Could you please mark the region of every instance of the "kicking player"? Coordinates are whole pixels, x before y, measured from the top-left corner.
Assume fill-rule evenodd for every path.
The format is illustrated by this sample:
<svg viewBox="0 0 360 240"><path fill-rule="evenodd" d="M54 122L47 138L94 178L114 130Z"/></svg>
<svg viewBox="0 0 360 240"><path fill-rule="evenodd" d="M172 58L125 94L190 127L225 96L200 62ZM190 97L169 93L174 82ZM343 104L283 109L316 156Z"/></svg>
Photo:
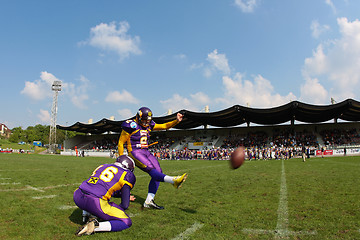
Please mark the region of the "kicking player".
<svg viewBox="0 0 360 240"><path fill-rule="evenodd" d="M84 226L80 228L76 234L77 236L90 235L95 232L114 231L121 231L128 228L133 224L130 218L125 212L129 205L130 199L130 190L134 187L136 179L133 173L135 165L134 161L126 155L123 155L118 157L115 163L111 164L104 164L95 169L90 178L84 181L74 193L73 199L77 206L88 213L106 221L98 222L96 218L90 219ZM111 197L121 197L121 204L118 205L109 201Z"/></svg>
<svg viewBox="0 0 360 240"><path fill-rule="evenodd" d="M152 111L146 107L141 107L137 113L135 119L124 121L122 125L122 131L119 139L118 146L119 155L124 155L124 144L126 144L128 154L135 162L136 166L151 176L151 179L148 188L148 195L143 205L145 208L164 209L164 207L157 205L154 201L155 196L159 186L160 182L167 182L173 184L175 188L179 188L186 179L188 175L185 173L181 176L170 176L163 174L159 163L156 157L152 155L148 149L148 140L150 136L150 132L154 130L165 130L173 127L183 119L183 115L179 113L177 115L177 119L166 123L160 124L155 123L152 119Z"/></svg>

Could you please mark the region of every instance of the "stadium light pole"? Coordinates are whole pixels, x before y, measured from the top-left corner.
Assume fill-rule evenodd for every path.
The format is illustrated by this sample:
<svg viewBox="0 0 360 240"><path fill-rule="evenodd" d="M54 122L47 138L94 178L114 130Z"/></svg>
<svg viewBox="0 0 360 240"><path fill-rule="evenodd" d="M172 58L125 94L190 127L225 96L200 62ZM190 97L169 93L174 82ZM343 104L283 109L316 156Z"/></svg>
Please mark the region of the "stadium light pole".
<svg viewBox="0 0 360 240"><path fill-rule="evenodd" d="M61 81L56 80L56 81L53 82L52 87L52 91L54 91L52 107L51 116L51 121L49 139L49 145L48 152L51 153L55 153L56 137L56 128L57 110L57 106L58 92L61 91Z"/></svg>

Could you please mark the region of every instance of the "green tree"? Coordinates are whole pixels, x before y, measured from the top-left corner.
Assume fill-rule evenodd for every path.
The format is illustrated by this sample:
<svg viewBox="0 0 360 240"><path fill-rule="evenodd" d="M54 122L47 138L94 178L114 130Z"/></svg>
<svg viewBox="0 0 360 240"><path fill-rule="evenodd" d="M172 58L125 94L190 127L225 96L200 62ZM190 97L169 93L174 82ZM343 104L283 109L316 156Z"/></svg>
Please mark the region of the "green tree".
<svg viewBox="0 0 360 240"><path fill-rule="evenodd" d="M36 133L36 137L37 137L36 141L40 141L44 144L48 144L49 142L49 137L50 127L49 125L45 126L39 124L34 127Z"/></svg>
<svg viewBox="0 0 360 240"><path fill-rule="evenodd" d="M12 133L9 138L9 141L15 143L22 141L26 142L26 138L24 130L23 131L22 127L16 127L11 130L12 132Z"/></svg>
<svg viewBox="0 0 360 240"><path fill-rule="evenodd" d="M22 129L22 127L16 127L11 130L12 132L11 137L10 135L9 141L16 143L22 141L32 144L34 140L35 141L40 141L44 144L48 144L49 142L49 138L50 126L48 125L43 125L39 124L35 126L30 126L25 130ZM59 144L63 144L64 140L75 137L77 135L85 135L84 133L80 133L76 132L63 130L59 129L56 129L56 143Z"/></svg>

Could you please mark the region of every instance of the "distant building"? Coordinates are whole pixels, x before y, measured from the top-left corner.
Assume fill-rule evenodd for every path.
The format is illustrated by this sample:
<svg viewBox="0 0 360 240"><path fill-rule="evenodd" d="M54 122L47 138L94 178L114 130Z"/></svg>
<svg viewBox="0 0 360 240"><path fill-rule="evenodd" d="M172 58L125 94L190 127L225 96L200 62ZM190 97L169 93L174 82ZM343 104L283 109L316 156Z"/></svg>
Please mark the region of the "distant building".
<svg viewBox="0 0 360 240"><path fill-rule="evenodd" d="M10 137L11 131L5 124L0 123L0 135L6 138L9 138Z"/></svg>

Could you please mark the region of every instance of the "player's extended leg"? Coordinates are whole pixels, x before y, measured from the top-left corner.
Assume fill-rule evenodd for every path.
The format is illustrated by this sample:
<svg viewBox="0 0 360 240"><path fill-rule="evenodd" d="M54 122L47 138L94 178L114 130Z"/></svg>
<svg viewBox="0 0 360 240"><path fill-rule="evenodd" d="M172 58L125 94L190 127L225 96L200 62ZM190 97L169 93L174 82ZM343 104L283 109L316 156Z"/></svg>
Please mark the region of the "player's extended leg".
<svg viewBox="0 0 360 240"><path fill-rule="evenodd" d="M159 186L159 182L167 182L173 184L175 188L179 188L184 181L188 178L186 173L181 176L170 176L163 174L159 163L156 157L151 154L148 150L144 149L138 149L140 150L135 150L130 153L130 155L134 160L137 166L143 171L148 173L151 177L148 188L148 194L146 199L143 206L147 208L164 209L162 206L158 206L154 201L155 196L157 192Z"/></svg>
<svg viewBox="0 0 360 240"><path fill-rule="evenodd" d="M143 171L148 173L154 181L163 182L167 182L173 184L175 188L179 188L181 185L186 179L187 175L186 173L181 176L170 176L162 173L162 170L158 161L156 157L151 154L148 150L144 149L133 150L129 155L135 162L137 167L141 169ZM150 191L155 194L159 186L153 185L148 188L152 190ZM153 184L155 183L151 183L149 184Z"/></svg>

